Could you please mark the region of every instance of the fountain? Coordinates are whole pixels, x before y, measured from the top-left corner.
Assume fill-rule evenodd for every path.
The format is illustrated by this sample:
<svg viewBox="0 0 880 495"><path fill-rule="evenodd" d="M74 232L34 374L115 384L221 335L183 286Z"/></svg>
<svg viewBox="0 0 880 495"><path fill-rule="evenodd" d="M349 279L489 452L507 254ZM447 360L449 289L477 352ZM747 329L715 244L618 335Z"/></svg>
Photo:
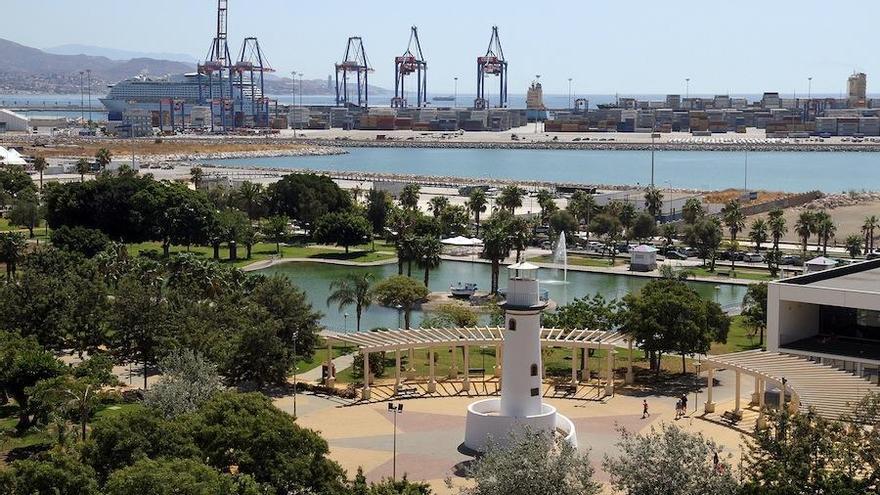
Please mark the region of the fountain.
<svg viewBox="0 0 880 495"><path fill-rule="evenodd" d="M557 265L557 271L558 269L558 265L562 265L563 273L563 281L567 283L567 269L568 265L567 258L567 251L565 231L564 231L560 234L553 251L553 259L554 265Z"/></svg>

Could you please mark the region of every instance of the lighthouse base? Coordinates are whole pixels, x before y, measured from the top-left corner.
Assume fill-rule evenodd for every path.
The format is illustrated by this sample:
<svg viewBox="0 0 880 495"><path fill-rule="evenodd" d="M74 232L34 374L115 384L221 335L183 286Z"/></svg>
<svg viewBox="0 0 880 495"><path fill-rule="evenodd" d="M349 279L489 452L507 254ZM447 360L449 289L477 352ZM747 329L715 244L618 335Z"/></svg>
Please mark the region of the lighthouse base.
<svg viewBox="0 0 880 495"><path fill-rule="evenodd" d="M536 415L521 417L501 416L500 398L491 398L472 403L468 406L464 446L476 452L485 452L487 445L491 440L493 445L503 446L510 441L510 435L518 430L528 430L532 432L551 432L560 436L577 448L577 438L574 424L566 417L558 413L555 407L542 403L542 412Z"/></svg>

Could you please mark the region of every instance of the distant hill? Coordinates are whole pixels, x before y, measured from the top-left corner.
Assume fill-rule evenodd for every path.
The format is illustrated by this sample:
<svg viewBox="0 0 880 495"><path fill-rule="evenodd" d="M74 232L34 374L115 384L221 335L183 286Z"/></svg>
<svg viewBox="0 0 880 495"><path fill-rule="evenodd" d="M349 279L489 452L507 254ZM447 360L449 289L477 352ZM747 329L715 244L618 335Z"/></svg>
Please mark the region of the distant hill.
<svg viewBox="0 0 880 495"><path fill-rule="evenodd" d="M147 58L135 58L127 60L114 60L103 56L51 54L35 48L25 46L8 40L0 39L0 92L78 93L79 89L79 72L91 68L93 84L100 94L106 85L143 73L155 76L190 72L196 69L194 64L176 61Z"/></svg>
<svg viewBox="0 0 880 495"><path fill-rule="evenodd" d="M88 45L78 44L67 44L43 49L44 52L59 55L83 55L100 57L104 57L114 60L119 60L123 61L132 59L147 58L159 60L164 60L180 62L190 64L196 64L199 60L192 55L180 53L158 52L142 52L125 50Z"/></svg>

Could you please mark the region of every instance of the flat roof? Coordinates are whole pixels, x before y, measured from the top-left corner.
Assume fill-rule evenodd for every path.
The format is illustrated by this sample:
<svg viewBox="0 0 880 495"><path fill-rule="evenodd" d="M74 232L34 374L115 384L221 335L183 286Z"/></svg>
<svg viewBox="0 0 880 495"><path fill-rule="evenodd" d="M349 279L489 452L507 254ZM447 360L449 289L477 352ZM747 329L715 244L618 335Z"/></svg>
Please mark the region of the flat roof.
<svg viewBox="0 0 880 495"><path fill-rule="evenodd" d="M874 259L802 275L774 282L781 284L798 285L841 290L865 292L875 292L880 294L880 259Z"/></svg>

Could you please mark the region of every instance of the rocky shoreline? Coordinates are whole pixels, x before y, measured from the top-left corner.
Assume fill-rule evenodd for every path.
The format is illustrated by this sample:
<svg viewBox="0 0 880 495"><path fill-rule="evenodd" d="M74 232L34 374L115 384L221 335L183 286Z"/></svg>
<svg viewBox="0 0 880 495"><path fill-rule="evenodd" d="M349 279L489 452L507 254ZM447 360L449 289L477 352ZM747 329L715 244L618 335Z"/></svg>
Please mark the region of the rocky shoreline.
<svg viewBox="0 0 880 495"><path fill-rule="evenodd" d="M297 157L308 156L324 156L348 154L346 150L338 147L318 146L310 146L299 149L261 150L255 151L238 151L203 153L155 155L144 157L142 161L146 163L193 163L208 160L217 160L251 158Z"/></svg>

